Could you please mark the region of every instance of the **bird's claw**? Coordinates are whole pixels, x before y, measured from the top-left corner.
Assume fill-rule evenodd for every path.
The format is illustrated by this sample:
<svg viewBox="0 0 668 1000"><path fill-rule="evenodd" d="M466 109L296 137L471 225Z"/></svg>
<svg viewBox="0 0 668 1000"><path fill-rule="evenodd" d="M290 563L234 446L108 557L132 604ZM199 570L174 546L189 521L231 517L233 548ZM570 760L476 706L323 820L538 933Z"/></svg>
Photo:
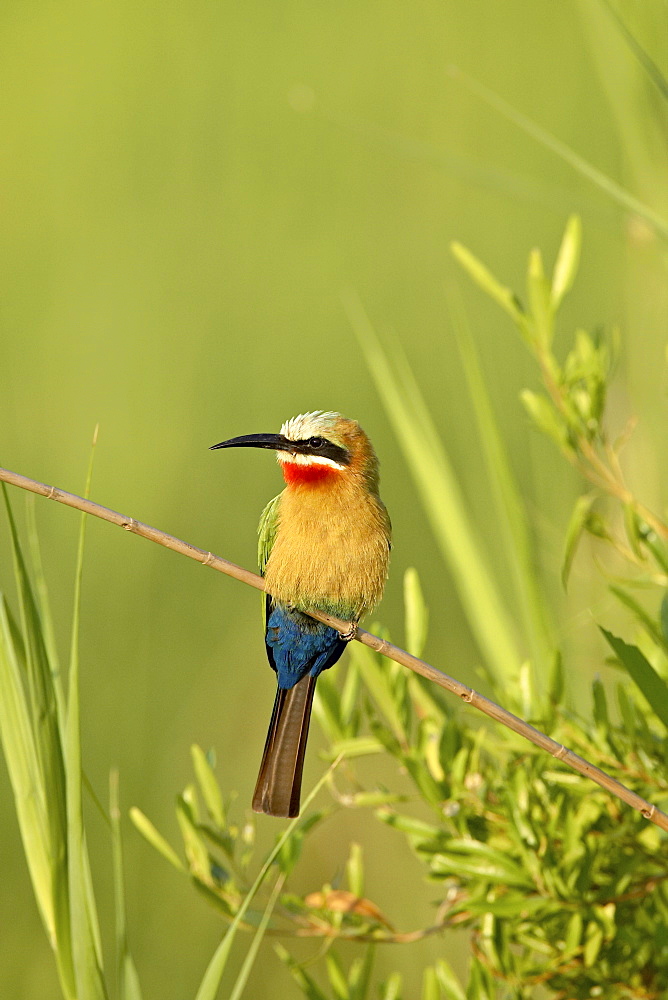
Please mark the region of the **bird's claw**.
<svg viewBox="0 0 668 1000"><path fill-rule="evenodd" d="M354 621L350 623L349 629L343 632L339 632L339 636L342 641L347 642L351 641L356 637L358 630L358 623Z"/></svg>

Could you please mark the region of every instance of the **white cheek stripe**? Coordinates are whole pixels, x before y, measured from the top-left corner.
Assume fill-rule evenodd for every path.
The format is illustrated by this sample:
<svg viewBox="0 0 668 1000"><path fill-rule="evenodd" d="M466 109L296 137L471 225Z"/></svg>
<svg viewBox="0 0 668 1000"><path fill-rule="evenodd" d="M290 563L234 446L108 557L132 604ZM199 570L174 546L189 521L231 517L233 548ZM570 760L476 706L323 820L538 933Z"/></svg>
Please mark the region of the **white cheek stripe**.
<svg viewBox="0 0 668 1000"><path fill-rule="evenodd" d="M279 462L310 466L324 466L333 468L344 472L345 466L330 459L324 456L317 456L301 454L295 454L281 451L277 451L277 457Z"/></svg>

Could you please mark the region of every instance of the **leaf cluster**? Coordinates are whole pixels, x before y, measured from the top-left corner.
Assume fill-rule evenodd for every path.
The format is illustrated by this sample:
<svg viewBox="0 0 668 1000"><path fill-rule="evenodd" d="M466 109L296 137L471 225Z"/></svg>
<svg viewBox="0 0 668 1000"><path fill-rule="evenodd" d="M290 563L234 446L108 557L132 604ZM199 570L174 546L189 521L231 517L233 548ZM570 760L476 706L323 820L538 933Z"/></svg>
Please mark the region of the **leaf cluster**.
<svg viewBox="0 0 668 1000"><path fill-rule="evenodd" d="M601 331L576 330L571 348L561 363L554 352L554 338L558 310L575 277L581 249L581 224L574 215L567 224L551 278L546 277L541 254L537 248L531 252L527 272L527 305L501 283L470 251L455 242L452 247L454 255L478 286L508 313L535 359L542 377L544 391L522 390L521 399L532 422L557 445L561 452L594 488L577 500L568 528L561 579L566 584L579 539L585 532L608 543L652 582L666 585L668 581L668 526L636 497L627 484L619 457L633 430L633 420L615 440L610 440L603 419L608 384L617 354L616 338L606 338ZM599 502L608 497L622 506L623 528L621 534L608 509Z"/></svg>
<svg viewBox="0 0 668 1000"><path fill-rule="evenodd" d="M668 840L640 816L505 729L472 726L471 719L439 697L421 679L411 676L367 648L355 645L343 678L320 678L317 716L330 744L325 756L338 763L328 782L335 805L304 817L275 863L287 879L297 862L304 838L336 808L364 809L372 819L391 828L420 862L425 877L437 890L433 916L417 931L397 929L398 914L384 912L366 895L362 851L353 844L342 884L330 882L300 897L287 888L279 895L268 933L321 939L325 944L323 967L330 993L281 944L276 951L308 998L361 1000L370 995L372 948L375 943L405 944L455 928L470 931L472 950L468 984L460 987L445 959L423 971L423 996L474 1000L494 996L528 1000L540 985L552 997L659 998L668 984ZM593 687L594 730L556 701L562 685L558 670L554 672L550 713L538 722L553 736L664 809L668 803L668 781L663 777L668 746L664 725L642 705L641 693L620 681L611 706L600 680ZM222 880L216 873L240 851L247 868L253 837L218 810L212 771L202 781L202 753L195 749L201 798L208 804L207 816L183 836L186 864L181 866L229 918L237 911L244 894L244 881ZM386 754L396 763L396 789L366 784L356 765L369 754ZM370 948L346 969L333 944L347 939ZM379 987L381 997L402 997L401 979L396 974ZM413 588L409 617L423 616ZM248 930L260 919L260 910L246 913ZM402 774L409 776L409 787L399 792ZM191 844L194 832L200 840L196 851Z"/></svg>

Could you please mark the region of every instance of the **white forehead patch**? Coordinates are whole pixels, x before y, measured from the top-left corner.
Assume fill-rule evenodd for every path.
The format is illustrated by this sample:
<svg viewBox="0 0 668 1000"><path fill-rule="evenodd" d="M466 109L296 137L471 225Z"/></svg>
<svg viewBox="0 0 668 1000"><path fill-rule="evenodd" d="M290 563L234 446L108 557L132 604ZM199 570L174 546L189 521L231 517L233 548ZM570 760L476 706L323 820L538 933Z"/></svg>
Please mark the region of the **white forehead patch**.
<svg viewBox="0 0 668 1000"><path fill-rule="evenodd" d="M310 437L325 435L332 430L334 424L340 418L340 414L333 412L314 411L309 413L299 415L286 421L281 428L280 433L292 441L306 440ZM328 459L328 464L337 464ZM317 459L321 461L324 465L324 459Z"/></svg>

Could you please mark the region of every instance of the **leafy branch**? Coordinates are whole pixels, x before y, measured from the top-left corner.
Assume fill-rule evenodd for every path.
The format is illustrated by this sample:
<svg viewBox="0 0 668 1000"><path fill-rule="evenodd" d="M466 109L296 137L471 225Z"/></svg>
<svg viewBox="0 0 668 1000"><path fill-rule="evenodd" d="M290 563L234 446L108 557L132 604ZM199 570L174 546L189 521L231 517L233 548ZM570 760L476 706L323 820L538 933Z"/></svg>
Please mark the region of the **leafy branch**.
<svg viewBox="0 0 668 1000"><path fill-rule="evenodd" d="M527 306L509 289L501 284L472 253L457 242L452 245L453 254L475 282L510 316L537 363L543 380L544 395L526 389L521 393L522 402L535 425L555 443L564 457L596 490L578 500L567 534L568 542L562 578L566 581L577 542L583 531L608 541L630 561L637 565L651 558L658 572L655 579L665 585L668 581L668 525L637 498L627 484L621 467L620 454L633 429L633 420L615 441L610 440L603 422L607 385L612 363L612 353L608 341L581 329L576 330L574 345L561 365L552 350L558 310L575 277L580 256L581 226L579 218L574 215L568 222L550 281L546 276L540 251L535 249L530 253L527 278ZM594 502L605 494L622 504L627 541L625 545L594 510Z"/></svg>
<svg viewBox="0 0 668 1000"><path fill-rule="evenodd" d="M504 729L473 728L429 686L392 663L386 670L380 654L357 644L336 680L321 677L315 714L329 742L324 758L343 760L328 782L333 804L305 817L290 850L276 858L281 873L289 880L307 835L341 809L361 810L402 838L437 891L435 919L412 931L395 928L395 914L384 911L366 890L362 849L353 843L343 873L300 897L287 890L280 895L266 935L322 941L321 949L307 964L324 957L333 997L367 997L369 950L345 971L334 948L344 942L366 945L406 945L452 928L468 929L472 936L472 959L466 996L479 1000L493 996L496 984L517 1000L530 1000L537 985L549 987L556 997L587 997L601 987L610 1000L659 998L668 973L668 949L657 932L647 940L648 928L663 926L668 915L668 841L632 812L553 764L549 758ZM247 823L236 825L226 804L222 828L213 817L219 812L212 758L193 748L198 790L190 785L183 797L205 803L183 843L186 858L205 858L205 864L191 860L180 866L228 922L234 918L246 890L246 871L253 862ZM617 692L622 721L612 723L605 693L596 681L594 721L585 723L561 709L552 720L555 733L619 775L668 802L668 782L663 775L664 746L656 737L656 719L640 710L621 684ZM374 754L387 756L396 763L397 777L391 789L367 782L357 764ZM464 993L445 961L425 970L423 984L434 981L434 997L463 999ZM327 1000L327 995L282 944L274 948L308 998ZM132 817L155 847L168 858L175 853L136 809ZM416 589L407 589L407 618L423 616ZM246 912L249 931L261 916L261 909Z"/></svg>

